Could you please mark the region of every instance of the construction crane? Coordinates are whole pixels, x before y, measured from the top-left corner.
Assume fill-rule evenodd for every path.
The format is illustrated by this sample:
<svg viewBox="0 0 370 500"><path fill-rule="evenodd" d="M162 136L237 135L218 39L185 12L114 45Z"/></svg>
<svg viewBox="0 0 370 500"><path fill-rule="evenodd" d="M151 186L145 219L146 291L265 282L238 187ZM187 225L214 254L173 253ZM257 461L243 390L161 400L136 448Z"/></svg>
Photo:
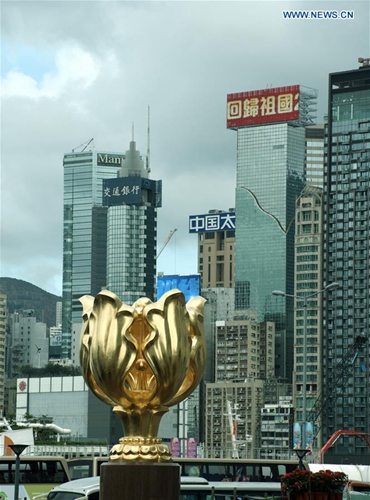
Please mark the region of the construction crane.
<svg viewBox="0 0 370 500"><path fill-rule="evenodd" d="M85 142L73 149L72 148L72 152L77 152L75 151L79 149L79 148L83 147L83 149L79 152L84 152L89 145L94 139L95 138L91 138L90 140Z"/></svg>
<svg viewBox="0 0 370 500"><path fill-rule="evenodd" d="M178 229L172 229L169 234L165 240L157 254L156 258L157 260L169 242L170 240L177 230Z"/></svg>
<svg viewBox="0 0 370 500"><path fill-rule="evenodd" d="M348 350L341 361L336 365L333 371L333 375L327 387L327 390L322 392L313 405L308 414L307 421L317 422L321 414L325 414L331 408L333 408L335 402L343 392L351 370L358 356L360 349L367 343L368 339L364 336L361 335L356 337L354 344ZM315 438L321 429L321 425L315 425Z"/></svg>
<svg viewBox="0 0 370 500"><path fill-rule="evenodd" d="M321 449L319 453L319 463L322 464L324 463L324 456L326 451L332 446L333 446L340 436L347 435L360 437L367 445L370 449L370 434L361 431L347 430L337 430L329 439Z"/></svg>

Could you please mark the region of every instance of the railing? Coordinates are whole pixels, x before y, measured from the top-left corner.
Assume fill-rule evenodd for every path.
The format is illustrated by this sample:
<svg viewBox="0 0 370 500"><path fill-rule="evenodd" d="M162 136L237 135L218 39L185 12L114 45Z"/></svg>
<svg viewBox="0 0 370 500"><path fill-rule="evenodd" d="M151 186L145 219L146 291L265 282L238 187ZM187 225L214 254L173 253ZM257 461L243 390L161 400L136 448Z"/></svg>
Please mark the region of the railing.
<svg viewBox="0 0 370 500"><path fill-rule="evenodd" d="M109 456L110 446L106 445L71 445L64 444L60 445L39 445L29 446L24 454L24 455L39 456L62 456L66 458L89 457L105 456Z"/></svg>

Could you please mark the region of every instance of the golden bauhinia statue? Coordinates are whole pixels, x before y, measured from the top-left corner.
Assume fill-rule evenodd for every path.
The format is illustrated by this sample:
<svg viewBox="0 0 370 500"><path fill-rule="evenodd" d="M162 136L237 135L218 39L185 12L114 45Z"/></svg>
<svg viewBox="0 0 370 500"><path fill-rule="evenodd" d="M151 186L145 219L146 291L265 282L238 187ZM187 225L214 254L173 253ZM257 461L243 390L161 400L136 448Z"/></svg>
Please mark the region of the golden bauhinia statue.
<svg viewBox="0 0 370 500"><path fill-rule="evenodd" d="M206 352L203 325L203 309L205 301L202 297L194 297L186 303L182 292L175 289L164 294L156 303L146 298L141 298L131 306L124 304L114 293L104 290L95 297L85 296L80 299L83 306L83 324L80 347L80 360L82 372L86 383L95 395L106 404L111 405L122 421L124 436L110 451L110 460L142 460L156 462L164 462L172 460L169 448L157 437L160 420L170 407L177 404L189 396L198 385L204 373Z"/></svg>

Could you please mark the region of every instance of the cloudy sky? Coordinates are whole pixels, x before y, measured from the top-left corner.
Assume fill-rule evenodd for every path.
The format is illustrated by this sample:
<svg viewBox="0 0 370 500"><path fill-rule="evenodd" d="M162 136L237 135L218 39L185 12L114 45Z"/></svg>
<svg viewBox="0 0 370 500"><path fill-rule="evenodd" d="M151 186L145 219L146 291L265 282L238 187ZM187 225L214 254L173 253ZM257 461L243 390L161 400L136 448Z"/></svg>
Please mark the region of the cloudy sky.
<svg viewBox="0 0 370 500"><path fill-rule="evenodd" d="M327 1L169 1L2 1L1 6L1 245L1 275L26 280L52 293L62 294L62 265L63 155L93 138L96 149L117 152L127 151L131 137L131 126L134 121L137 148L145 154L147 147L147 110L150 105L151 123L151 178L163 180L163 205L158 214L158 247L173 228L178 230L158 260L158 270L170 274L196 273L196 235L188 235L188 215L207 213L209 209L227 209L234 206L234 191L236 176L236 133L226 129L226 94L296 84L317 89L319 93L317 121L322 122L326 111L328 73L358 68L358 57L370 57L369 0ZM354 20L284 20L283 10L353 10Z"/></svg>

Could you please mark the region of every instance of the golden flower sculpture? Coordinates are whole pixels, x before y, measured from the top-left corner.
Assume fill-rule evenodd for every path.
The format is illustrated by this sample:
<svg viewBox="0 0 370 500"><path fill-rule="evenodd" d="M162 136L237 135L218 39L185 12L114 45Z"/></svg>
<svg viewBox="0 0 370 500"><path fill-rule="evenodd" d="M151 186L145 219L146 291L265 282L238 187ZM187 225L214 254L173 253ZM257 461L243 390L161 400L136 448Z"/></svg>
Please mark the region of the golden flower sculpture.
<svg viewBox="0 0 370 500"><path fill-rule="evenodd" d="M175 288L163 295L155 304L147 298L141 298L131 306L122 303L116 295L109 291L102 291L96 297L84 296L80 300L83 305L83 325L80 348L80 360L83 376L88 386L99 399L111 406L121 419L125 436L111 450L110 460L146 460L162 462L171 460L170 451L157 436L160 420L170 406L177 404L189 396L194 390L203 376L205 364L205 342L203 328L203 310L205 299L198 296L185 303L184 294Z"/></svg>

